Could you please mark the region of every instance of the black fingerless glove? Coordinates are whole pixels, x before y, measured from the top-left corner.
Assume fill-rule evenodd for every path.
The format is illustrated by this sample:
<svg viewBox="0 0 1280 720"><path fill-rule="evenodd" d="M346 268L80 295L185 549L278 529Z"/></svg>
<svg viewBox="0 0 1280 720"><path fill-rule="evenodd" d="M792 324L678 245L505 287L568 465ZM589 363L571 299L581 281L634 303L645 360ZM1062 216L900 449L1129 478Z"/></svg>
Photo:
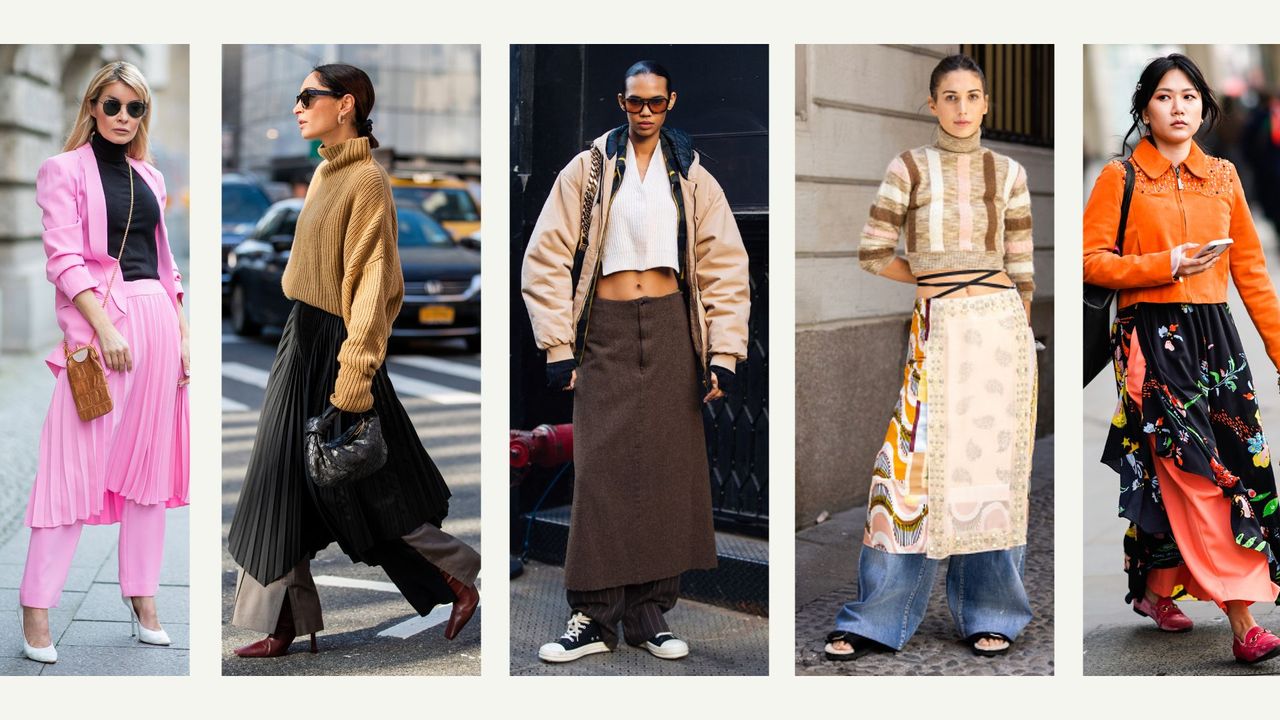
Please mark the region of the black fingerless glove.
<svg viewBox="0 0 1280 720"><path fill-rule="evenodd" d="M552 362L547 363L546 368L547 386L552 389L557 390L563 390L569 385L572 378L572 374L576 367L576 362L573 358L560 361Z"/></svg>
<svg viewBox="0 0 1280 720"><path fill-rule="evenodd" d="M713 365L709 368L717 380L718 388L727 395L732 394L736 389L736 376L735 372L719 365Z"/></svg>

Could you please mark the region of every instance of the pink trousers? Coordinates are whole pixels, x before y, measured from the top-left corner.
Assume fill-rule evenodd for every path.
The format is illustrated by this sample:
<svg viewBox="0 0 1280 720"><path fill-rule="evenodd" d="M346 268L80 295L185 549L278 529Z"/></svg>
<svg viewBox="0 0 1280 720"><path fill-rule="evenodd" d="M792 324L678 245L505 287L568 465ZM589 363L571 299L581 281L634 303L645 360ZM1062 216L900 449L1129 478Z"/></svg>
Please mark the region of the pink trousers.
<svg viewBox="0 0 1280 720"><path fill-rule="evenodd" d="M143 505L124 500L120 522L118 555L121 594L128 597L147 597L156 595L163 552L166 508L164 504ZM32 528L26 564L19 592L20 605L32 608L49 608L58 606L84 522L65 525Z"/></svg>

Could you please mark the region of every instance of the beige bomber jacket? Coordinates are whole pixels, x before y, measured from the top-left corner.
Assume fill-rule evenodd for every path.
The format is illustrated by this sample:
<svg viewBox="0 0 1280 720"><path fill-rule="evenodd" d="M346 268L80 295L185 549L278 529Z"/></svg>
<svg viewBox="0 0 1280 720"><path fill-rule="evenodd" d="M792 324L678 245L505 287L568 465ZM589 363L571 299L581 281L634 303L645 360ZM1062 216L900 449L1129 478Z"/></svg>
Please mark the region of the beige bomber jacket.
<svg viewBox="0 0 1280 720"><path fill-rule="evenodd" d="M528 310L537 347L547 352L548 363L573 358L577 324L585 311L589 313L594 274L599 271L602 246L619 153L625 158L625 148L608 148L609 131L592 142L604 155L603 169L593 209L587 249L576 293L571 298L571 270L580 230L582 195L590 173L591 150L582 151L561 171L538 218L525 253L522 271L522 292ZM747 255L734 218L720 185L701 164L698 153L690 151L692 160L681 171L679 182L683 200L687 239L684 266L689 273L691 339L704 367L712 363L735 371L737 362L746 360L750 302Z"/></svg>

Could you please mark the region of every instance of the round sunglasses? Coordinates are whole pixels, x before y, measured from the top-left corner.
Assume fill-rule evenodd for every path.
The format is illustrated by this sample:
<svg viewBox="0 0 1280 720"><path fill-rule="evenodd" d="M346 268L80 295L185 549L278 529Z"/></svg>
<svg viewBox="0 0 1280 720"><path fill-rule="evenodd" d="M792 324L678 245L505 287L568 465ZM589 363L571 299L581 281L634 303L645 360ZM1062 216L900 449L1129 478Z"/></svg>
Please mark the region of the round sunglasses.
<svg viewBox="0 0 1280 720"><path fill-rule="evenodd" d="M123 106L130 117L137 119L146 114L148 107L146 103L139 100L131 101L126 104L115 98L109 98L101 101L101 107L105 115L109 117L115 117ZM97 98L93 102L98 103Z"/></svg>
<svg viewBox="0 0 1280 720"><path fill-rule="evenodd" d="M313 98L322 96L341 97L345 95L345 92L307 88L301 91L295 98L295 105L300 103L303 109L308 109Z"/></svg>

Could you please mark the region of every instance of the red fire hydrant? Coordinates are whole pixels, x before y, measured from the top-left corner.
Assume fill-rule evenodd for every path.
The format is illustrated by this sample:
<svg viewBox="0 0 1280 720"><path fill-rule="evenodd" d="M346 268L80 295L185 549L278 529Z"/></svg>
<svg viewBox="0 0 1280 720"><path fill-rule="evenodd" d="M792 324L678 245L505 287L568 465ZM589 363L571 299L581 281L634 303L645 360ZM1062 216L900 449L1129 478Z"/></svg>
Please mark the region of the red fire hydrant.
<svg viewBox="0 0 1280 720"><path fill-rule="evenodd" d="M571 461L573 457L573 431L571 423L553 425L543 424L530 431L510 430L509 460L512 473L512 484L517 484L520 478L533 466L552 467Z"/></svg>

